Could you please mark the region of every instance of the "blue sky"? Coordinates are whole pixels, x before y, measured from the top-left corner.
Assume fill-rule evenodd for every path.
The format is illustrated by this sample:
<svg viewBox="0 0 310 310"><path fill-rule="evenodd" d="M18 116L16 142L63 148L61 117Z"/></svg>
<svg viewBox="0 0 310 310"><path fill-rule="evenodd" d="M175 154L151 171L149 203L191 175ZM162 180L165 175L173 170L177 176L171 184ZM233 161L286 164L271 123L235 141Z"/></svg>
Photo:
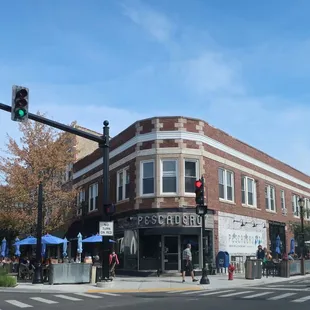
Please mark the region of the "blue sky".
<svg viewBox="0 0 310 310"><path fill-rule="evenodd" d="M138 119L158 115L180 115L198 117L240 139L309 174L310 170L310 141L309 137L310 119L310 21L308 16L310 2L306 0L275 0L271 1L225 0L122 0L95 0L85 1L57 0L51 1L29 0L25 6L18 0L12 0L1 3L0 52L0 102L10 104L11 88L14 83L30 87L30 109L33 113L39 110L55 120L68 123L76 119L80 125L99 131L105 118L110 121L112 134L116 134ZM14 137L18 137L17 123L11 121L9 113L0 111L0 147L5 144L6 132Z"/></svg>

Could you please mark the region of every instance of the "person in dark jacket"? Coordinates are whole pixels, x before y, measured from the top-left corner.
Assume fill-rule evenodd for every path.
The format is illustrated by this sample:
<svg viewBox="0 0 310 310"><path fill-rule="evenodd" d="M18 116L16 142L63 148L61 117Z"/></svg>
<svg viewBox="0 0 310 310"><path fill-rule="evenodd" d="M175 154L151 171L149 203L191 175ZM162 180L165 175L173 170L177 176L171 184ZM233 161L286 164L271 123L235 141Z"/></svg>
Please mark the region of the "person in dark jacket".
<svg viewBox="0 0 310 310"><path fill-rule="evenodd" d="M259 245L258 248L256 255L257 259L259 259L263 260L265 257L265 251L263 251L263 249L261 245Z"/></svg>

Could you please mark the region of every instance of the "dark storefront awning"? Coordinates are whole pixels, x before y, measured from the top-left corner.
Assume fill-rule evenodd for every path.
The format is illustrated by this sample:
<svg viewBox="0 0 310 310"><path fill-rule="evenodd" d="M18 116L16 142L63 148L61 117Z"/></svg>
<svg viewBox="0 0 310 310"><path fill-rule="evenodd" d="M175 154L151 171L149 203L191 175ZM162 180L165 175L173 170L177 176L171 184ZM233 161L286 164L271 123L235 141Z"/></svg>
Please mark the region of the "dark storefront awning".
<svg viewBox="0 0 310 310"><path fill-rule="evenodd" d="M140 232L145 235L200 235L201 231L201 228L199 227L157 227L159 228L145 229L139 229Z"/></svg>

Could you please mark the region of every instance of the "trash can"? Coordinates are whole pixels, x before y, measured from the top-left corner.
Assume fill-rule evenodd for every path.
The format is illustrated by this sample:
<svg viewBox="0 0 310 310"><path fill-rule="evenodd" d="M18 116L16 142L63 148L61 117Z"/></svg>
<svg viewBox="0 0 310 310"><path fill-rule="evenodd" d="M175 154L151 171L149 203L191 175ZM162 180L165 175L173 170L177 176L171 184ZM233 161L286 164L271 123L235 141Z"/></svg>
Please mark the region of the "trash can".
<svg viewBox="0 0 310 310"><path fill-rule="evenodd" d="M245 279L247 279L254 280L256 275L256 269L257 263L253 260L247 259L245 263Z"/></svg>
<svg viewBox="0 0 310 310"><path fill-rule="evenodd" d="M262 277L263 261L261 259L257 259L255 260L256 262L256 268L255 279L261 279Z"/></svg>
<svg viewBox="0 0 310 310"><path fill-rule="evenodd" d="M289 278L290 276L290 272L289 263L291 263L287 260L282 260L280 263L280 277L282 277Z"/></svg>

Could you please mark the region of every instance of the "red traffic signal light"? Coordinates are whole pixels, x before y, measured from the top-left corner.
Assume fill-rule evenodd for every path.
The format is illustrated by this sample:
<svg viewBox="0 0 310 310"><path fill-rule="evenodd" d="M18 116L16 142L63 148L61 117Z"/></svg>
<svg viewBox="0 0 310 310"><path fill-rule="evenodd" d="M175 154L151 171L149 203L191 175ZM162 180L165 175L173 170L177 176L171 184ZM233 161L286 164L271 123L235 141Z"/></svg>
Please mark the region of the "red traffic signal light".
<svg viewBox="0 0 310 310"><path fill-rule="evenodd" d="M110 216L114 215L114 214L116 210L115 205L113 204L106 204L108 205L104 205L104 211L106 215Z"/></svg>
<svg viewBox="0 0 310 310"><path fill-rule="evenodd" d="M203 185L204 185L202 181L200 180L196 180L195 183L195 192L196 196L195 201L196 201L196 205L203 205L204 203L204 190Z"/></svg>
<svg viewBox="0 0 310 310"><path fill-rule="evenodd" d="M198 181L195 181L195 185L196 189L201 188L203 184L202 183L200 180L196 180Z"/></svg>

